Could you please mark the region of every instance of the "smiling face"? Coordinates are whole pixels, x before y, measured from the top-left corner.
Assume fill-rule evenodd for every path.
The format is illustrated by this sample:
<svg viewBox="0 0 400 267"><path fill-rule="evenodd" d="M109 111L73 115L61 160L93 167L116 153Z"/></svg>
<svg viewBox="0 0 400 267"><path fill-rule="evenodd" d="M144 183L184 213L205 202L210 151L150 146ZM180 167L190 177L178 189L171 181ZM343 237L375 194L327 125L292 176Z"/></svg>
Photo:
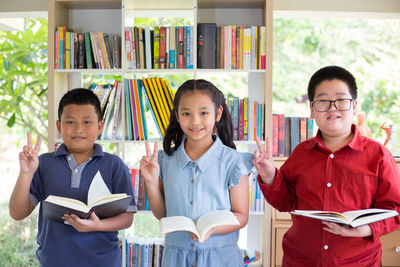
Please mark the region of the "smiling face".
<svg viewBox="0 0 400 267"><path fill-rule="evenodd" d="M356 107L357 103L355 99L351 103L350 109L346 111L338 111L332 102L328 111L323 112L319 112L310 104L311 113L310 117L315 119L316 123L321 131L323 137L346 137L351 134L351 128L354 116L356 113ZM331 100L331 101L339 99L351 99L352 97L350 93L349 88L346 83L338 79L334 79L332 80L325 80L316 86L315 91L314 101L321 100Z"/></svg>
<svg viewBox="0 0 400 267"><path fill-rule="evenodd" d="M220 120L222 113L222 107L219 107L216 113L216 107L208 93L197 91L196 91L183 94L180 99L177 117L179 123L186 136L188 142L204 142L208 144L213 142L212 137L214 130L215 123Z"/></svg>
<svg viewBox="0 0 400 267"><path fill-rule="evenodd" d="M75 154L92 155L94 148L94 143L101 132L103 127L103 122L98 120L98 116L93 105L87 104L83 105L69 104L64 107L63 112L61 117L61 121L57 121L57 128L62 137L63 141L66 146L69 153Z"/></svg>

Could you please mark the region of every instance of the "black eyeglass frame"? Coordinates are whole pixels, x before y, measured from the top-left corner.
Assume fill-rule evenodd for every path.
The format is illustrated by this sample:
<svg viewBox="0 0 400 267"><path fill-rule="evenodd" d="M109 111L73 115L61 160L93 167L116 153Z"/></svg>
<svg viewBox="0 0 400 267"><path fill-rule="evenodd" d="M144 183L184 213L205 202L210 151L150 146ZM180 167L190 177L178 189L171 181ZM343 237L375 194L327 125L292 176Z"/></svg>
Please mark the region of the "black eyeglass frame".
<svg viewBox="0 0 400 267"><path fill-rule="evenodd" d="M333 102L334 107L339 111L347 111L351 109L351 103L355 100L351 98L339 98L341 99L331 100L315 100L311 102L312 106L313 108L314 106L315 111L320 112L328 112L331 107ZM346 109L339 109L336 104L337 101L342 101L344 100L349 100L350 102L350 104L348 108ZM319 110L315 107L315 103L317 102L329 102L329 105L327 109L325 110Z"/></svg>

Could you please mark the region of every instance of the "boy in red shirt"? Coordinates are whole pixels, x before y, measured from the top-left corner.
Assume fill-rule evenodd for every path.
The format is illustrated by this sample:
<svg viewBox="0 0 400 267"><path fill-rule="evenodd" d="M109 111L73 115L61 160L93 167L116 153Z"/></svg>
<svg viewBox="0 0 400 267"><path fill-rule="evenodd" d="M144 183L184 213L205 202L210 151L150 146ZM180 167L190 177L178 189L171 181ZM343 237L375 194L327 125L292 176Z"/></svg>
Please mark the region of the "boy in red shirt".
<svg viewBox="0 0 400 267"><path fill-rule="evenodd" d="M400 211L400 175L395 161L389 150L379 143L361 135L356 126L352 123L356 110L357 86L353 75L343 68L335 66L328 66L319 70L311 77L308 87L308 95L310 102L311 116L319 127L317 135L299 144L281 168L277 171L273 161L269 139L265 150L257 139L258 150L255 154L254 162L259 174L258 181L266 200L279 211L308 210L325 210L341 212L372 208L390 209ZM400 216L354 228L350 228L333 223L292 215L293 226L285 233L282 244L284 254L282 266L310 267L315 266L346 266L369 267L380 266L382 253L380 237L400 228Z"/></svg>

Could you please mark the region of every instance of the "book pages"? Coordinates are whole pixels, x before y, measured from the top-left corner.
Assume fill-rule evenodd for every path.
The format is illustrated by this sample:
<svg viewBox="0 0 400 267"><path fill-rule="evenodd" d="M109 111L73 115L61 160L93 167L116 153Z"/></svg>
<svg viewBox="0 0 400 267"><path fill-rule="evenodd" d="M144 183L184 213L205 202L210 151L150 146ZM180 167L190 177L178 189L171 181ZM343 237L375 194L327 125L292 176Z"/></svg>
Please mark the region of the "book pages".
<svg viewBox="0 0 400 267"><path fill-rule="evenodd" d="M92 181L88 191L88 197L87 199L89 207L92 204L94 200L98 199L98 198L106 195L110 195L111 193L105 183L100 173L100 171L98 171Z"/></svg>

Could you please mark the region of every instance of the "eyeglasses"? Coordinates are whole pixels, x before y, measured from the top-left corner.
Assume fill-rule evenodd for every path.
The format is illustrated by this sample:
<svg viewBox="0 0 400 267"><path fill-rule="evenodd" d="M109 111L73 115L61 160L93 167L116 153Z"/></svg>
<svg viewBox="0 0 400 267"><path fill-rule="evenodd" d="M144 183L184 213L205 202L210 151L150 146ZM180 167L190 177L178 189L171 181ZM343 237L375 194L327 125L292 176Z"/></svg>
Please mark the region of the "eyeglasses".
<svg viewBox="0 0 400 267"><path fill-rule="evenodd" d="M334 106L338 111L346 111L350 110L353 99L337 99L335 100L316 100L311 102L313 107L314 107L317 112L326 112L331 108L332 102Z"/></svg>

